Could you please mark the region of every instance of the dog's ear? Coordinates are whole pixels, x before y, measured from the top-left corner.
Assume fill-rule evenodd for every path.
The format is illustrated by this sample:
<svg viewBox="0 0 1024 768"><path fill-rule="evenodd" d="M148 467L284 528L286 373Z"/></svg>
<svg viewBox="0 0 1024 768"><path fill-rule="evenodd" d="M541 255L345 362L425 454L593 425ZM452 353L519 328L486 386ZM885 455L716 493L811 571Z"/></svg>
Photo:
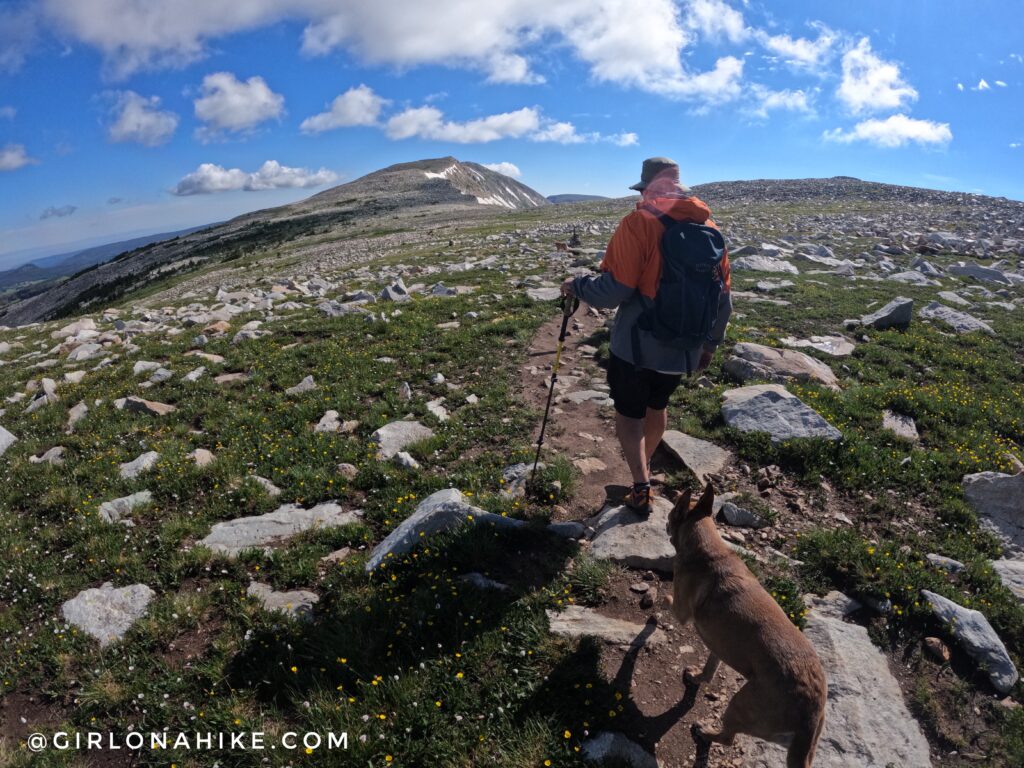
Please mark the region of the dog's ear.
<svg viewBox="0 0 1024 768"><path fill-rule="evenodd" d="M692 512L693 517L697 518L712 515L714 506L714 491L712 483L709 481L706 485L702 495L694 506Z"/></svg>
<svg viewBox="0 0 1024 768"><path fill-rule="evenodd" d="M667 531L671 539L674 540L679 527L689 512L691 500L691 491L688 489L679 495L673 508L669 516L667 526Z"/></svg>

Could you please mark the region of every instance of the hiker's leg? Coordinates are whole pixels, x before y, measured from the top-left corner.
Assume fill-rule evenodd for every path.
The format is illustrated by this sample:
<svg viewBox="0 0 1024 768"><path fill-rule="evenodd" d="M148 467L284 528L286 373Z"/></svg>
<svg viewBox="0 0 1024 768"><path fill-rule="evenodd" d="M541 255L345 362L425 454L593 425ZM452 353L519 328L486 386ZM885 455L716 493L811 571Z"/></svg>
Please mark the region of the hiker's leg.
<svg viewBox="0 0 1024 768"><path fill-rule="evenodd" d="M635 484L649 481L645 452L644 442L645 420L627 417L617 411L615 415L616 433L623 453Z"/></svg>
<svg viewBox="0 0 1024 768"><path fill-rule="evenodd" d="M645 461L649 464L657 448L660 443L667 426L667 408L663 408L659 410L648 407L644 423L644 433Z"/></svg>

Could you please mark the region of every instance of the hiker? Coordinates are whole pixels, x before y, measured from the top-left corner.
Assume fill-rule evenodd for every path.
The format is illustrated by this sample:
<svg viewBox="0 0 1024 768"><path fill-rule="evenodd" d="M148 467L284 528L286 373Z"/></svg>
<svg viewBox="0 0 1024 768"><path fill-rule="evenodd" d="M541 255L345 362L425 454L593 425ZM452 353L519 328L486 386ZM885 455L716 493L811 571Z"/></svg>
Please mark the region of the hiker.
<svg viewBox="0 0 1024 768"><path fill-rule="evenodd" d="M652 510L650 462L666 428L668 400L684 376L707 368L724 337L731 312L730 271L725 244L710 216L710 208L680 184L678 164L668 158L656 157L643 161L641 181L629 188L640 191L643 199L620 223L607 246L599 276L580 276L566 280L561 287L562 295L573 296L596 308L618 308L611 336L608 382L615 409L616 433L634 482L624 501L628 507L646 517ZM710 259L705 283L692 279L681 293L678 283L663 283L662 235L678 221L700 224L706 227L685 229L687 243L705 242L699 257ZM676 336L666 335L666 328L675 328ZM712 241L720 245L717 250L706 247ZM672 264L681 263L674 249ZM663 276L677 274L671 270Z"/></svg>

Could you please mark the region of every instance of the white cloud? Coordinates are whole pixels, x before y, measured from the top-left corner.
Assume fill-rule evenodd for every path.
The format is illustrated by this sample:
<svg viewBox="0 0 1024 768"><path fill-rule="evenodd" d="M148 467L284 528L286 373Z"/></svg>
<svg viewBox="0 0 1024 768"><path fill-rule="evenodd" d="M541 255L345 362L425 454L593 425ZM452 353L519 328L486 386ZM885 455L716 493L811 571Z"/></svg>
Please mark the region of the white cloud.
<svg viewBox="0 0 1024 768"><path fill-rule="evenodd" d="M308 118L301 123L300 130L304 133L318 133L343 127L377 125L382 108L390 101L379 96L369 87L361 84L336 97L332 102L328 110Z"/></svg>
<svg viewBox="0 0 1024 768"><path fill-rule="evenodd" d="M1009 148L1011 148L1015 149L1020 147L1022 143L1018 142L1013 142L1009 144Z"/></svg>
<svg viewBox="0 0 1024 768"><path fill-rule="evenodd" d="M237 133L249 131L265 121L280 117L283 113L284 97L273 92L262 77L254 76L243 82L230 72L218 72L205 76L201 88L201 96L194 101L195 116L207 124L198 131L201 139L215 138L226 132Z"/></svg>
<svg viewBox="0 0 1024 768"><path fill-rule="evenodd" d="M723 102L737 98L742 92L741 80L745 62L730 55L718 59L713 69L694 75L689 75L662 82L658 90L664 95L687 99Z"/></svg>
<svg viewBox="0 0 1024 768"><path fill-rule="evenodd" d="M168 142L176 130L179 120L178 115L173 112L159 109L160 99L155 96L147 98L132 91L125 91L110 95L117 99L113 110L117 117L108 127L108 139L113 142L135 142L150 147L158 146Z"/></svg>
<svg viewBox="0 0 1024 768"><path fill-rule="evenodd" d="M226 169L222 166L210 163L203 163L193 172L183 177L171 191L173 195L182 196L241 190L258 191L281 188L303 188L320 186L334 182L339 177L335 173L323 168L315 172L304 168L296 168L284 166L273 160L267 160L256 172L248 173L236 168Z"/></svg>
<svg viewBox="0 0 1024 768"><path fill-rule="evenodd" d="M5 171L13 171L30 164L34 164L38 162L36 159L29 157L23 145L10 143L0 149L0 172Z"/></svg>
<svg viewBox="0 0 1024 768"><path fill-rule="evenodd" d="M533 133L528 137L533 141L540 142L550 142L564 144L576 144L594 140L598 137L598 134L581 135L577 132L575 126L570 122L554 121L548 123L541 129Z"/></svg>
<svg viewBox="0 0 1024 768"><path fill-rule="evenodd" d="M844 143L863 141L887 148L901 147L911 142L921 145L931 145L940 146L948 144L953 137L949 124L911 118L898 113L885 119L871 119L860 122L851 131L845 132L838 128L824 133L824 139Z"/></svg>
<svg viewBox="0 0 1024 768"><path fill-rule="evenodd" d="M726 40L733 43L738 43L747 39L752 31L746 27L742 14L723 0L688 0L684 10L684 17L688 28L697 31L705 38L713 40Z"/></svg>
<svg viewBox="0 0 1024 768"><path fill-rule="evenodd" d="M958 91L962 92L964 91L964 87L963 83L958 82L956 88L957 86Z"/></svg>
<svg viewBox="0 0 1024 768"><path fill-rule="evenodd" d="M288 18L305 24L301 47L307 55L323 55L341 49L364 64L407 68L428 64L483 71L492 83L538 83L544 78L532 68L545 50L568 51L588 66L593 79L679 98L706 98L705 79L693 74L684 65L680 54L693 40L693 32L684 25L677 0L558 0L493 0L487 3L470 3L463 0L402 0L340 3L335 0L173 0L146 3L137 0L40 0L51 29L101 51L108 75L119 79L146 68L180 67L206 56L212 41L231 34L263 27ZM745 35L741 14L718 0L692 0L700 24L732 40ZM725 8L719 15L709 15L705 9Z"/></svg>
<svg viewBox="0 0 1024 768"><path fill-rule="evenodd" d="M794 38L786 34L772 35L762 32L757 33L758 39L765 48L778 56L784 63L799 69L814 70L820 67L831 55L839 36L824 24L814 24L818 31L818 37L814 40L806 38Z"/></svg>
<svg viewBox="0 0 1024 768"><path fill-rule="evenodd" d="M14 119L17 113L17 109L12 106L4 106L0 108L0 118L7 119Z"/></svg>
<svg viewBox="0 0 1024 768"><path fill-rule="evenodd" d="M72 205L63 205L65 206L55 207L51 206L44 209L40 216L40 220L44 220L52 218L64 218L73 214L79 207Z"/></svg>
<svg viewBox="0 0 1024 768"><path fill-rule="evenodd" d="M899 67L896 63L884 61L872 52L869 38L863 37L856 45L845 52L842 59L842 80L836 95L847 107L854 114L891 109L900 109L907 103L917 99L918 92L902 78Z"/></svg>
<svg viewBox="0 0 1024 768"><path fill-rule="evenodd" d="M995 80L994 82L996 86L1001 87L1007 87L1007 83L1001 80Z"/></svg>
<svg viewBox="0 0 1024 768"><path fill-rule="evenodd" d="M35 14L28 6L12 10L0 9L0 72L12 73L18 71L23 64L25 59L35 44L37 35L37 24Z"/></svg>
<svg viewBox="0 0 1024 768"><path fill-rule="evenodd" d="M389 119L386 124L386 134L393 139L419 138L460 143L483 143L506 138L520 138L538 130L540 126L539 111L533 108L525 108L512 112L497 114L465 122L445 121L442 111L432 106L407 109Z"/></svg>
<svg viewBox="0 0 1024 768"><path fill-rule="evenodd" d="M985 90L990 90L991 86L989 84L986 80L982 78L978 83L972 90L984 91Z"/></svg>
<svg viewBox="0 0 1024 768"><path fill-rule="evenodd" d="M783 110L810 114L814 112L810 103L808 91L800 90L772 90L760 84L756 84L751 87L750 92L754 102L750 112L755 116L764 118L768 116L769 112Z"/></svg>
<svg viewBox="0 0 1024 768"><path fill-rule="evenodd" d="M499 162L497 163L482 164L487 168L496 172L512 178L520 178L522 174L518 166L510 162Z"/></svg>
<svg viewBox="0 0 1024 768"><path fill-rule="evenodd" d="M613 135L607 138L612 143L622 147L630 146L636 146L639 142L639 138L637 134L633 132L626 132Z"/></svg>

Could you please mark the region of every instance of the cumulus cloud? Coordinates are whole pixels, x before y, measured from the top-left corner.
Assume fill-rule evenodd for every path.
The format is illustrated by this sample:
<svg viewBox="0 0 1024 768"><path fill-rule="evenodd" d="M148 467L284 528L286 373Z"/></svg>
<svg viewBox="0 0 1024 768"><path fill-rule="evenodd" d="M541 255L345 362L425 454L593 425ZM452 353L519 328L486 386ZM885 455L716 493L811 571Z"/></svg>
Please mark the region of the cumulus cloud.
<svg viewBox="0 0 1024 768"><path fill-rule="evenodd" d="M405 68L434 64L482 71L492 83L539 83L544 79L534 68L541 45L568 51L589 67L592 79L680 98L707 98L701 84L688 84L696 76L684 66L681 53L693 40L694 30L683 23L676 0L560 0L556 3L533 0L494 0L489 3L467 3L463 0L394 0L390 3L346 2L331 0L163 0L157 4L127 0L40 0L50 24L58 33L98 49L104 57L108 76L122 78L143 69L183 66L207 55L211 42L221 37L291 19L305 24L300 46L308 56L324 55L341 49L364 64ZM687 15L701 30L735 40L746 35L741 14L720 0L690 0Z"/></svg>
<svg viewBox="0 0 1024 768"><path fill-rule="evenodd" d="M258 191L281 188L303 188L320 186L334 182L339 177L335 173L323 168L315 172L304 168L296 168L284 166L273 160L267 160L257 171L248 173L236 168L227 169L217 164L203 163L193 172L183 177L171 191L173 195L183 196L242 190L247 191Z"/></svg>
<svg viewBox="0 0 1024 768"><path fill-rule="evenodd" d="M625 132L623 133L615 134L607 138L610 142L619 146L636 146L639 142L639 138L637 134L633 132Z"/></svg>
<svg viewBox="0 0 1024 768"><path fill-rule="evenodd" d="M995 80L994 82L996 86L1001 87L1007 87L1007 83L1001 80Z"/></svg>
<svg viewBox="0 0 1024 768"><path fill-rule="evenodd" d="M344 127L377 125L382 108L390 101L377 95L372 89L365 85L359 85L336 97L332 102L328 110L308 118L301 123L300 130L304 133L313 134Z"/></svg>
<svg viewBox="0 0 1024 768"><path fill-rule="evenodd" d="M144 97L132 91L125 91L110 95L116 100L112 112L117 116L108 127L108 139L113 142L135 142L151 148L168 142L176 130L179 120L178 115L173 112L159 109L160 97Z"/></svg>
<svg viewBox="0 0 1024 768"><path fill-rule="evenodd" d="M885 119L871 119L860 122L849 132L838 128L824 133L824 139L841 143L863 141L880 147L891 148L902 147L909 143L914 143L924 146L943 146L949 143L953 137L949 124L913 118L898 113Z"/></svg>
<svg viewBox="0 0 1024 768"><path fill-rule="evenodd" d="M71 215L78 209L77 206L71 205L66 205L59 207L55 207L51 206L47 208L41 213L40 218L42 221L50 218L63 218Z"/></svg>
<svg viewBox="0 0 1024 768"><path fill-rule="evenodd" d="M773 111L790 111L810 114L814 111L810 103L808 91L800 90L772 90L760 84L755 84L750 91L753 103L751 114L763 118Z"/></svg>
<svg viewBox="0 0 1024 768"><path fill-rule="evenodd" d="M786 34L772 35L759 31L757 35L758 39L765 48L777 56L786 64L798 69L815 70L831 57L838 39L837 33L821 23L812 25L819 31L816 39L802 38L794 38Z"/></svg>
<svg viewBox="0 0 1024 768"><path fill-rule="evenodd" d="M195 116L206 124L200 131L200 138L209 139L228 133L242 133L250 131L263 122L281 117L284 110L284 97L272 91L262 77L254 76L243 82L230 72L218 72L205 76L201 88L201 96L194 101Z"/></svg>
<svg viewBox="0 0 1024 768"><path fill-rule="evenodd" d="M487 168L501 174L514 178L520 178L522 174L518 166L510 162L500 162L496 163L486 163L482 165Z"/></svg>
<svg viewBox="0 0 1024 768"><path fill-rule="evenodd" d="M38 161L28 155L24 146L20 144L14 144L12 143L0 148L0 171L13 171L30 164L36 164Z"/></svg>
<svg viewBox="0 0 1024 768"><path fill-rule="evenodd" d="M992 89L987 81L983 77L974 88L973 86L972 90L983 91Z"/></svg>
<svg viewBox="0 0 1024 768"><path fill-rule="evenodd" d="M684 16L687 28L699 32L703 37L713 40L727 40L734 43L744 42L752 32L745 24L742 13L722 0L687 0L684 9Z"/></svg>
<svg viewBox="0 0 1024 768"><path fill-rule="evenodd" d="M892 109L899 109L918 98L918 92L904 80L896 63L882 60L872 51L869 38L863 37L856 45L845 52L842 59L842 79L836 95L853 114Z"/></svg>

